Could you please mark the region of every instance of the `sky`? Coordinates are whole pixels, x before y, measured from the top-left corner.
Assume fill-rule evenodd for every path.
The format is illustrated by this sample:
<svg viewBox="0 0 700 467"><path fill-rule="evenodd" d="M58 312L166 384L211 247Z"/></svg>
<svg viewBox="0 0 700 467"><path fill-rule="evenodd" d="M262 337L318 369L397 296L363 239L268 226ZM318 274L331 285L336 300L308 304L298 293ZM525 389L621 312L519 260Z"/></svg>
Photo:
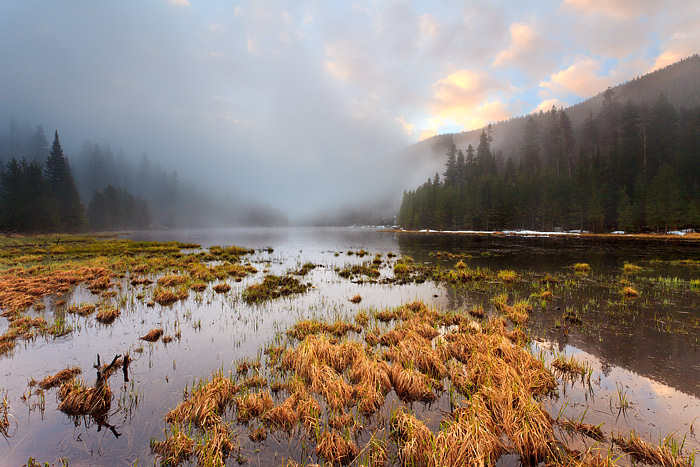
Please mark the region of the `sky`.
<svg viewBox="0 0 700 467"><path fill-rule="evenodd" d="M408 188L419 168L397 164L397 150L435 134L475 129L493 122L539 110L575 104L606 89L700 51L700 4L695 0L427 1L270 1L129 0L96 2L63 0L3 0L0 4L0 116L58 129L67 148L78 148L86 138L139 154L145 152L211 189L265 202L298 216L360 202Z"/></svg>

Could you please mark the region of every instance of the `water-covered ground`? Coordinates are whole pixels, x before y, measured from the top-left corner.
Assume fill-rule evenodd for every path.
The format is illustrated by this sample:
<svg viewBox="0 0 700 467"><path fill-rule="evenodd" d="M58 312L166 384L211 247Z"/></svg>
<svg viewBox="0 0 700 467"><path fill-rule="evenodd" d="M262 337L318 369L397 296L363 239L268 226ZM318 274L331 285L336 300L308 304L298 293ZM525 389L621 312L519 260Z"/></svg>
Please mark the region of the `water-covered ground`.
<svg viewBox="0 0 700 467"><path fill-rule="evenodd" d="M694 423L700 412L700 282L700 245L688 242L604 240L563 238L478 237L458 235L402 234L379 232L368 229L312 229L292 228L167 231L135 233L128 238L143 240L177 240L202 245L238 245L257 250L246 258L259 272L240 281L226 280L232 288L227 294L216 294L210 287L172 305L148 307L134 296L142 290L126 287L111 300L123 313L111 326L98 323L94 318L67 314L66 323L76 329L66 336L21 342L11 354L0 357L0 399L6 395L10 410L9 438L0 440L2 465L22 465L30 457L57 464L62 457L72 465L150 465L156 460L150 449L150 439L163 439L164 415L181 401L187 385L218 370L230 371L241 357L257 357L266 343L302 317L330 318L352 316L361 310L380 310L418 299L435 308L465 310L480 304L489 312L494 295L506 293L512 298L528 298L534 305L528 324L534 354L543 349L548 360L563 352L591 365L590 382L562 382L557 395L542 402L554 418L562 409L569 418L585 417L588 423L601 424L608 435L635 432L654 444L673 432L690 450L700 446ZM39 396L27 384L70 366L82 367L85 380L94 381L93 365L99 353L104 361L128 352L132 358L127 383L120 373L109 381L115 397L109 414L98 421L89 417L71 418L58 411L56 389ZM393 277L391 253L412 257L415 262L452 267L459 259L472 268L511 269L520 277L513 285L497 283L466 287L431 282L405 284L357 283L339 276L335 268L364 263L381 254L381 278ZM313 286L306 294L255 305L245 304L240 295L247 285L261 281L265 274L284 274L309 262L318 266L302 278ZM274 463L299 448L282 439L268 439L264 451L247 442L245 455L250 465ZM168 334L181 336L168 344L143 342L138 338L157 326ZM82 285L60 298L76 305L96 300ZM551 301L532 297L544 284L553 292ZM624 299L619 290L629 285L641 294L635 299ZM576 263L590 264L589 273L576 273L571 266ZM643 268L630 274L623 274L624 263L632 263ZM45 309L37 314L52 315L53 299L47 297ZM348 300L355 295L362 296L359 305ZM363 258L347 252L369 251ZM578 317L575 321L564 319L567 312ZM0 318L0 334L8 325ZM505 457L503 464L516 462Z"/></svg>

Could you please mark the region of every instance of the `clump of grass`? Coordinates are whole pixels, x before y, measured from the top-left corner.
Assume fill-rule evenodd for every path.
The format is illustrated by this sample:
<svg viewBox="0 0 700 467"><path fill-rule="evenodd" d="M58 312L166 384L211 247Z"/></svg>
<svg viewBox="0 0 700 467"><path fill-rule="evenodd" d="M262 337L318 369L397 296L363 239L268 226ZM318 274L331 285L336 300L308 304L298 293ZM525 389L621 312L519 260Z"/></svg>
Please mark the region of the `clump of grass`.
<svg viewBox="0 0 700 467"><path fill-rule="evenodd" d="M482 305L476 305L468 310L468 314L476 318L483 318L485 315L485 313Z"/></svg>
<svg viewBox="0 0 700 467"><path fill-rule="evenodd" d="M558 355L554 360L551 365L558 372L563 375L577 376L582 378L589 373L589 366L576 360L573 356L568 358L563 355Z"/></svg>
<svg viewBox="0 0 700 467"><path fill-rule="evenodd" d="M226 293L230 291L231 290L231 286L225 283L219 283L221 284L216 284L213 288L213 290L217 293Z"/></svg>
<svg viewBox="0 0 700 467"><path fill-rule="evenodd" d="M86 415L101 415L107 412L111 404L112 394L110 389L107 384L98 385L97 387L87 387L81 380L71 380L61 385L59 392L59 398L61 402L58 409L66 414L75 416Z"/></svg>
<svg viewBox="0 0 700 467"><path fill-rule="evenodd" d="M235 446L232 440L232 435L228 426L224 424L218 424L204 432L204 436L195 448L195 454L197 457L199 466L224 466L227 459L232 451L234 450Z"/></svg>
<svg viewBox="0 0 700 467"><path fill-rule="evenodd" d="M158 441L151 439L150 445L151 451L161 457L161 465L178 466L183 462L189 460L194 453L195 440L189 436L176 425L170 425L165 431L166 439L163 441Z"/></svg>
<svg viewBox="0 0 700 467"><path fill-rule="evenodd" d="M189 294L185 288L178 289L177 294L175 291L161 288L156 288L153 293L153 300L162 306L167 306L172 304L178 301L188 298Z"/></svg>
<svg viewBox="0 0 700 467"><path fill-rule="evenodd" d="M639 292L632 287L631 286L627 286L622 289L621 292L626 298L637 298L640 294Z"/></svg>
<svg viewBox="0 0 700 467"><path fill-rule="evenodd" d="M221 413L233 402L238 389L231 379L224 377L222 373L215 373L210 381L200 380L192 389L188 398L179 404L166 415L165 420L169 423L191 423L199 427L207 427L216 425L221 422Z"/></svg>
<svg viewBox="0 0 700 467"><path fill-rule="evenodd" d="M88 316L95 312L96 308L95 304L85 304L80 306L76 305L72 305L66 310L70 313L77 314L80 316Z"/></svg>
<svg viewBox="0 0 700 467"><path fill-rule="evenodd" d="M362 301L362 297L358 294L349 299L350 302L353 303L358 304Z"/></svg>
<svg viewBox="0 0 700 467"><path fill-rule="evenodd" d="M500 281L507 283L511 283L516 281L518 279L518 275L516 271L509 269L505 269L507 270L500 270L497 274L496 278Z"/></svg>
<svg viewBox="0 0 700 467"><path fill-rule="evenodd" d="M95 319L103 324L107 325L112 324L121 313L116 307L110 305L108 306L103 306L98 312L95 317Z"/></svg>
<svg viewBox="0 0 700 467"><path fill-rule="evenodd" d="M311 286L308 284L301 283L298 279L290 276L283 276L267 275L261 284L253 284L247 287L243 292L242 296L244 300L249 303L258 303L282 297L286 297L292 295L305 293Z"/></svg>
<svg viewBox="0 0 700 467"><path fill-rule="evenodd" d="M349 267L344 268L338 271L338 275L343 278L352 278L360 276L364 276L370 278L376 278L380 276L380 272L378 268L370 263L359 265L353 265Z"/></svg>
<svg viewBox="0 0 700 467"><path fill-rule="evenodd" d="M519 325L523 324L529 320L529 312L533 310L528 300L518 300L511 306L504 304L499 304L501 310L508 318L512 322Z"/></svg>
<svg viewBox="0 0 700 467"><path fill-rule="evenodd" d="M643 269L642 267L634 264L625 262L623 266L623 273L629 275L636 274L642 271Z"/></svg>
<svg viewBox="0 0 700 467"><path fill-rule="evenodd" d="M311 271L317 267L314 263L308 262L301 266L301 268L290 273L294 275L305 276Z"/></svg>
<svg viewBox="0 0 700 467"><path fill-rule="evenodd" d="M591 266L587 263L575 263L572 267L576 272L583 273L587 273L591 271Z"/></svg>
<svg viewBox="0 0 700 467"><path fill-rule="evenodd" d="M239 423L246 423L253 418L256 418L261 416L267 411L274 407L274 403L270 394L268 391L254 393L247 393L234 399L237 410L237 419Z"/></svg>
<svg viewBox="0 0 700 467"><path fill-rule="evenodd" d="M144 340L148 342L155 342L160 339L164 332L165 331L161 328L153 328L155 329L151 329L148 333L138 339L143 340Z"/></svg>
<svg viewBox="0 0 700 467"><path fill-rule="evenodd" d="M316 450L316 454L332 464L339 464L344 465L348 464L356 458L359 454L359 447L351 440L347 440L335 431L324 431L318 436Z"/></svg>
<svg viewBox="0 0 700 467"><path fill-rule="evenodd" d="M682 458L679 448L674 453L669 444L668 439L664 440L663 446L657 447L651 445L632 432L628 438L618 437L613 437L614 443L618 445L622 451L631 455L635 460L643 463L664 466L683 467L692 465L689 459Z"/></svg>
<svg viewBox="0 0 700 467"><path fill-rule="evenodd" d="M604 441L606 438L602 430L599 425L594 425L568 419L559 421L559 425L567 431L580 433L600 442Z"/></svg>
<svg viewBox="0 0 700 467"><path fill-rule="evenodd" d="M186 276L176 275L166 275L159 278L157 282L159 286L164 287L172 287L176 286L181 285L187 282L188 278Z"/></svg>
<svg viewBox="0 0 700 467"><path fill-rule="evenodd" d="M47 376L40 381L37 385L42 389L47 390L60 385L69 381L82 372L81 368L74 367L66 368L51 376Z"/></svg>

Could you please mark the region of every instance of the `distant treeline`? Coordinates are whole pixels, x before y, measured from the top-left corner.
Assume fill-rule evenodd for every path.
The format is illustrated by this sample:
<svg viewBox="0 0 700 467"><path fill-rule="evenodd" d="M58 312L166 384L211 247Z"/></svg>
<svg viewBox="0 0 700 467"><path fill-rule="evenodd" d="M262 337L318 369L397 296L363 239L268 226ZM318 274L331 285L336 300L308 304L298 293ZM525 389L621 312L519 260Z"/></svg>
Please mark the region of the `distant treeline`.
<svg viewBox="0 0 700 467"><path fill-rule="evenodd" d="M447 152L446 169L442 177L438 173L414 191L405 191L397 222L405 228L483 230L506 229L579 229L599 232L619 230L632 231L665 231L682 228L700 228L700 107L676 109L662 92L651 106L641 105L631 100L621 104L611 88L604 93L601 110L595 116L591 113L579 127L574 128L566 111L553 108L546 115L544 126L531 116L526 121L518 154L505 155L491 151L490 128L483 130L476 150L470 144L464 151L451 144Z"/></svg>
<svg viewBox="0 0 700 467"><path fill-rule="evenodd" d="M26 185L22 196L13 203L0 205L0 229L22 231L81 229L104 230L140 229L152 227L191 227L245 225L287 225L286 216L265 206L245 204L236 199L219 196L215 197L198 188L191 181L181 181L177 170L167 170L157 161L153 162L146 153L136 157L125 154L121 149L115 153L107 143L98 144L86 139L77 155L65 159L84 209L81 226L60 222L44 222L36 219L36 213L26 210L35 205L36 194L30 193L37 182L37 173L44 173L47 169L43 167L50 156L50 148L42 125L19 124L10 118L9 132L0 134L0 171L11 172L18 180L24 177Z"/></svg>
<svg viewBox="0 0 700 467"><path fill-rule="evenodd" d="M80 195L74 181L71 167L63 152L57 131L44 167L38 160L27 161L26 157L19 161L15 157L10 160L0 174L0 228L6 231L31 232L64 231L75 232L84 231L90 228L94 230L112 230L136 227L141 228L148 228L151 222L148 204L139 197L135 198L127 192L117 190L110 185L101 192L95 190L86 215ZM43 128L39 127L37 131L43 135Z"/></svg>

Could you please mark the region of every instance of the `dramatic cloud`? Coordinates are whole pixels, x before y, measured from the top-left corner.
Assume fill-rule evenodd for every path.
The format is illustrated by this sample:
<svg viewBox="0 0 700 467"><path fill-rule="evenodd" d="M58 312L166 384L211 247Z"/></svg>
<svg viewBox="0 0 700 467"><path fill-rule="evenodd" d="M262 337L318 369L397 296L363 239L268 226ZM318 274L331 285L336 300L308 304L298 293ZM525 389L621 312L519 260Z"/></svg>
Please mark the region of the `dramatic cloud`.
<svg viewBox="0 0 700 467"><path fill-rule="evenodd" d="M468 130L536 109L575 103L616 84L699 51L700 15L695 0L640 1L546 0L542 2L423 2L404 0L336 2L255 0L196 2L181 0L115 3L68 0L41 4L17 1L0 2L0 61L3 65L0 89L0 114L6 123L11 118L60 130L65 147L74 155L84 140L106 141L134 156L146 151L156 161L213 190L258 199L299 215L357 200L358 186L368 198L384 191L390 196L411 185L410 168L394 163L394 153L412 142L438 133Z"/></svg>

